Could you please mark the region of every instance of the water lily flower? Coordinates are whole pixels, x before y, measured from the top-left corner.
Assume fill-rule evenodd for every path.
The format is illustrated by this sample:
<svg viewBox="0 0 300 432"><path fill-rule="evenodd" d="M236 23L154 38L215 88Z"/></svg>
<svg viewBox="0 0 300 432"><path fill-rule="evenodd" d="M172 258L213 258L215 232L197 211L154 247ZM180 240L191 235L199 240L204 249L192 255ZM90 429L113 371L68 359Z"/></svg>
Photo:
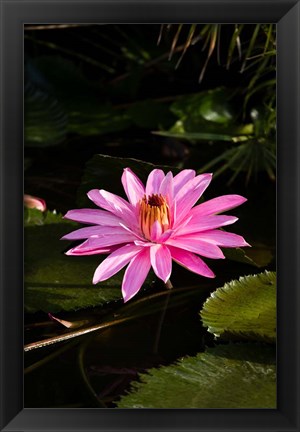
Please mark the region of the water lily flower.
<svg viewBox="0 0 300 432"><path fill-rule="evenodd" d="M46 202L41 198L33 196L26 194L24 194L24 206L28 208L34 208L39 210L43 212L46 210Z"/></svg>
<svg viewBox="0 0 300 432"><path fill-rule="evenodd" d="M130 168L125 168L121 179L128 201L112 193L103 190L93 189L88 194L89 199L101 209L77 209L68 211L64 218L90 225L67 234L62 238L68 240L87 240L65 253L74 256L100 254L109 254L96 269L93 279L94 284L108 279L127 265L122 284L122 294L125 302L131 299L140 289L146 278L151 266L158 278L168 283L172 269L172 260L193 272L205 277L212 278L216 276L199 256L215 259L225 258L220 246L230 248L249 246L242 236L217 229L234 223L238 219L233 216L218 214L238 206L247 200L239 195L223 195L194 206L211 182L212 174L196 175L194 170L186 169L174 176L171 171L165 175L161 169L154 169L149 175L145 186Z"/></svg>

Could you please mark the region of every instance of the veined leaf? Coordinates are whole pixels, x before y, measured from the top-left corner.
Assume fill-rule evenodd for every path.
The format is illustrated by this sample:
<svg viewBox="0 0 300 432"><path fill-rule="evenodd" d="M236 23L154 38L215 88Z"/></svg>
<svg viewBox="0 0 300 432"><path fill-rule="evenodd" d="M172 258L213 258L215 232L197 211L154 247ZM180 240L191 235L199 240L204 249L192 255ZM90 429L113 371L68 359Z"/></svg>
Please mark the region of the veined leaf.
<svg viewBox="0 0 300 432"><path fill-rule="evenodd" d="M32 286L28 284L25 289L25 311L31 313L36 312L41 310L47 312L72 311L89 307L99 306L105 304L109 301L115 300L119 300L121 296L120 287L106 287L102 289L98 287L94 288L90 287L85 288L71 287L64 287Z"/></svg>
<svg viewBox="0 0 300 432"><path fill-rule="evenodd" d="M28 81L25 86L24 99L24 135L25 145L31 147L44 147L56 145L63 141L66 135L67 129L67 117L63 108L55 97L47 93L47 91L39 88L34 84Z"/></svg>
<svg viewBox="0 0 300 432"><path fill-rule="evenodd" d="M26 226L24 235L25 245L24 249L25 255L25 310L29 312L40 310L47 312L57 312L61 310L72 310L92 306L101 305L109 301L121 298L121 287L122 273L118 274L106 281L99 284L95 287L92 283L92 279L95 269L106 256L100 255L80 257L67 256L63 253L70 247L70 242L59 240L62 236L75 229L73 223L51 223L43 226Z"/></svg>
<svg viewBox="0 0 300 432"><path fill-rule="evenodd" d="M241 248L224 248L223 253L227 259L245 264L248 264L253 266L258 267L258 265L255 260L248 256L248 250L247 253Z"/></svg>
<svg viewBox="0 0 300 432"><path fill-rule="evenodd" d="M208 331L216 336L226 336L233 335L244 338L259 340L266 340L275 342L276 338L276 273L267 271L261 274L242 277L238 280L234 280L213 292L204 304L203 308L200 313L204 326L208 327Z"/></svg>
<svg viewBox="0 0 300 432"><path fill-rule="evenodd" d="M193 357L184 358L174 365L166 366L156 369L150 369L147 374L140 374L140 382L135 382L130 393L122 397L116 405L120 408L276 408L276 386L275 353L273 347L252 343L250 344L234 344L218 346L210 349Z"/></svg>

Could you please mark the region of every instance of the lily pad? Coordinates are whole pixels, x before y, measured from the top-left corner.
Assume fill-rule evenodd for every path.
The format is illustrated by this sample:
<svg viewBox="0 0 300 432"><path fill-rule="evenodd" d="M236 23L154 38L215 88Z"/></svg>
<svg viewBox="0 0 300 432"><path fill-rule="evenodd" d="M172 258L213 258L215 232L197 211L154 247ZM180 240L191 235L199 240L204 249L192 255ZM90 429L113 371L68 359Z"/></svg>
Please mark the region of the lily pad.
<svg viewBox="0 0 300 432"><path fill-rule="evenodd" d="M61 236L75 229L73 224L61 223L59 224L49 224L42 226L30 226L25 228L25 299L25 309L30 312L41 310L48 312L56 312L60 310L69 310L92 306L101 305L109 301L121 298L121 290L122 272L96 286L92 285L92 279L95 269L106 256L101 255L77 257L64 255L64 252L70 248L70 242L60 241Z"/></svg>
<svg viewBox="0 0 300 432"><path fill-rule="evenodd" d="M177 168L166 166L159 166L146 162L131 158L125 158L113 157L105 155L97 154L87 163L81 184L78 190L77 201L79 206L91 206L91 201L86 197L87 192L94 188L107 190L121 196L125 197L124 190L121 182L121 178L124 168L129 167L145 183L149 174L153 169L158 168L163 169L165 172L172 171L174 175L181 171Z"/></svg>
<svg viewBox="0 0 300 432"><path fill-rule="evenodd" d="M102 289L89 287L90 288L66 287L31 286L28 283L25 290L25 311L31 313L36 312L41 310L47 312L72 311L89 307L99 306L113 300L120 300L120 288L116 287Z"/></svg>
<svg viewBox="0 0 300 432"><path fill-rule="evenodd" d="M226 284L212 293L205 303L200 313L204 326L208 327L208 331L217 337L233 335L247 339L264 340L275 342L276 338L276 273L267 271L260 274L243 277Z"/></svg>
<svg viewBox="0 0 300 432"><path fill-rule="evenodd" d="M40 210L33 208L24 208L24 227L31 226L39 226L51 224L62 223L72 224L73 227L79 225L70 221L63 219L63 215L54 211L47 211L43 212Z"/></svg>
<svg viewBox="0 0 300 432"><path fill-rule="evenodd" d="M174 365L164 366L157 369L150 369L147 374L140 374L140 382L134 382L130 393L124 396L117 403L118 408L276 408L276 384L275 351L272 347L261 344L250 343L252 344L234 344L217 346L195 356L184 358Z"/></svg>

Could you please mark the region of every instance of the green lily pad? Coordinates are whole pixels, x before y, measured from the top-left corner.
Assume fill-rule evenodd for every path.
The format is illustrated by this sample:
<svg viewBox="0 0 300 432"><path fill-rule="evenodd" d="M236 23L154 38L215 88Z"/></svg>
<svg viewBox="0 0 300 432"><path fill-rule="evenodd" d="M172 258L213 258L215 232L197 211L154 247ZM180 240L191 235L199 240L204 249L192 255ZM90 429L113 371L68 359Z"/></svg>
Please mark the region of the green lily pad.
<svg viewBox="0 0 300 432"><path fill-rule="evenodd" d="M172 171L174 175L181 171L177 168L165 166L159 166L131 158L125 158L113 157L105 155L97 154L87 163L81 184L78 190L77 200L79 207L87 206L91 207L91 201L86 197L87 192L94 188L107 190L121 196L125 197L124 190L121 182L121 178L124 168L128 167L145 183L149 174L153 169L158 168L163 169L165 172Z"/></svg>
<svg viewBox="0 0 300 432"><path fill-rule="evenodd" d="M26 284L25 295L25 312L32 313L39 311L56 313L62 311L72 311L105 304L109 301L120 299L120 288L115 287L102 289L89 287L90 288L66 287L68 288L60 287L31 286Z"/></svg>
<svg viewBox="0 0 300 432"><path fill-rule="evenodd" d="M170 366L164 366L157 369L150 369L147 374L139 374L140 382L134 382L130 393L124 396L117 403L118 408L276 408L276 384L275 351L272 347L261 344L250 343L252 344L237 344L223 345L208 349L205 353L198 353L195 357L187 357Z"/></svg>
<svg viewBox="0 0 300 432"><path fill-rule="evenodd" d="M200 313L204 326L208 327L208 331L217 337L222 336L236 335L247 339L264 340L275 342L276 338L276 273L267 271L260 274L243 277L226 284L212 293L205 303Z"/></svg>
<svg viewBox="0 0 300 432"><path fill-rule="evenodd" d="M24 208L24 227L31 226L39 226L51 224L62 223L72 224L73 227L79 225L70 221L63 219L63 215L54 211L47 211L43 212L40 210L33 208Z"/></svg>
<svg viewBox="0 0 300 432"><path fill-rule="evenodd" d="M121 298L121 290L122 272L96 286L92 285L92 279L95 269L106 256L100 255L79 257L75 256L67 256L63 253L70 248L71 243L59 240L62 236L74 229L74 224L61 223L53 224L41 226L29 226L25 228L25 245L24 249L25 255L25 310L32 312L39 310L47 312L56 312L60 310L72 310L90 306L96 306L101 305L109 301Z"/></svg>

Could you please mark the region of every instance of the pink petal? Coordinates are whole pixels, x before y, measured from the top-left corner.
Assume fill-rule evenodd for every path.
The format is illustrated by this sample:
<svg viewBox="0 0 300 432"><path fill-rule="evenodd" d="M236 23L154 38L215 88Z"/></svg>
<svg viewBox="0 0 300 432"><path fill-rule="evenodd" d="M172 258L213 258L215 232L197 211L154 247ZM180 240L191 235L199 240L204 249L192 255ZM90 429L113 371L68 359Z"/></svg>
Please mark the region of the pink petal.
<svg viewBox="0 0 300 432"><path fill-rule="evenodd" d="M125 191L128 198L129 202L135 206L143 197L145 194L145 188L143 184L139 178L133 173L131 169L127 168L125 168L122 177L122 183Z"/></svg>
<svg viewBox="0 0 300 432"><path fill-rule="evenodd" d="M216 259L225 258L223 253L219 247L213 244L203 241L202 242L201 233L197 236L184 236L172 238L168 239L165 244L169 246L169 245L195 253L209 258Z"/></svg>
<svg viewBox="0 0 300 432"><path fill-rule="evenodd" d="M84 242L67 252L68 255L74 254L79 255L84 255L91 254L91 252L100 249L105 249L115 245L119 245L127 243L133 243L136 238L129 233L125 233L114 236L90 237Z"/></svg>
<svg viewBox="0 0 300 432"><path fill-rule="evenodd" d="M184 225L179 227L176 231L176 235L182 235L205 231L210 230L231 224L235 223L239 219L233 216L219 215L213 215L209 216L206 216L198 218L193 217Z"/></svg>
<svg viewBox="0 0 300 432"><path fill-rule="evenodd" d="M196 173L194 170L186 169L181 171L174 177L173 181L174 189L174 195L175 197L180 190L180 189L185 186L187 182L191 180L195 177Z"/></svg>
<svg viewBox="0 0 300 432"><path fill-rule="evenodd" d="M137 218L135 213L135 209L127 202L122 198L116 195L111 193L104 190L93 190L88 193L88 197L97 205L111 212L120 218L130 226L137 226Z"/></svg>
<svg viewBox="0 0 300 432"><path fill-rule="evenodd" d="M118 244L117 246L105 247L107 248L92 249L83 253L76 247L69 250L65 253L66 255L71 256L80 256L102 254L108 254L120 247Z"/></svg>
<svg viewBox="0 0 300 432"><path fill-rule="evenodd" d="M108 226L119 226L121 219L111 213L102 210L94 209L75 209L67 212L64 218L67 219L82 223L103 225Z"/></svg>
<svg viewBox="0 0 300 432"><path fill-rule="evenodd" d="M212 231L207 231L203 233L201 233L201 238L207 242L209 242L216 245L226 247L241 247L250 246L245 240L242 236L228 232L220 230L210 230Z"/></svg>
<svg viewBox="0 0 300 432"><path fill-rule="evenodd" d="M169 171L163 180L160 186L159 190L159 194L161 194L164 198L165 196L170 207L172 205L173 197L173 175L171 171Z"/></svg>
<svg viewBox="0 0 300 432"><path fill-rule="evenodd" d="M154 221L151 228L151 240L155 242L159 239L162 234L162 228L161 224L157 221Z"/></svg>
<svg viewBox="0 0 300 432"><path fill-rule="evenodd" d="M175 247L169 246L172 258L179 264L193 272L209 278L214 278L215 276L214 274L202 259L192 253L183 250Z"/></svg>
<svg viewBox="0 0 300 432"><path fill-rule="evenodd" d="M152 267L154 271L158 278L162 279L166 283L169 279L171 274L172 268L172 262L171 255L169 250L166 246L157 244L150 247L150 258Z"/></svg>
<svg viewBox="0 0 300 432"><path fill-rule="evenodd" d="M211 181L212 174L204 174L198 176L191 180L180 190L175 198L176 204L176 208L175 223L177 227L179 224L190 211L190 210L202 195L205 190L208 186Z"/></svg>
<svg viewBox="0 0 300 432"><path fill-rule="evenodd" d="M115 236L122 235L126 232L123 227L119 226L120 227L109 227L97 225L95 226L91 226L79 229L71 232L62 237L63 240L79 240L88 238L94 236L92 237Z"/></svg>
<svg viewBox="0 0 300 432"><path fill-rule="evenodd" d="M247 199L239 195L224 195L207 201L198 205L191 210L191 214L197 216L204 216L212 214L215 214L229 210L238 206L244 203Z"/></svg>
<svg viewBox="0 0 300 432"><path fill-rule="evenodd" d="M97 283L108 279L122 269L123 267L129 263L132 258L138 254L141 249L142 248L135 245L129 244L131 245L126 245L116 250L107 257L97 268L94 274L93 280L93 284L97 284Z"/></svg>
<svg viewBox="0 0 300 432"><path fill-rule="evenodd" d="M125 302L131 299L140 289L146 278L151 267L150 258L150 253L149 248L144 248L141 252L132 259L125 272L122 285L122 294Z"/></svg>
<svg viewBox="0 0 300 432"><path fill-rule="evenodd" d="M129 227L122 223L120 223L120 226L126 231L133 234L135 237L141 240L144 240L144 237L139 227L138 228L130 229Z"/></svg>
<svg viewBox="0 0 300 432"><path fill-rule="evenodd" d="M165 175L163 171L159 169L156 169L152 170L148 177L146 185L146 194L147 196L151 196L153 194L158 194L159 192L160 186L162 182L165 177Z"/></svg>
<svg viewBox="0 0 300 432"><path fill-rule="evenodd" d="M111 211L111 207L107 202L102 196L99 189L93 189L87 193L88 198L98 206L106 210Z"/></svg>
<svg viewBox="0 0 300 432"><path fill-rule="evenodd" d="M149 242L145 240L144 241L136 240L134 242L135 245L145 247L150 247L154 244L153 243L149 241Z"/></svg>
<svg viewBox="0 0 300 432"><path fill-rule="evenodd" d="M174 232L174 230L170 229L166 231L160 236L159 240L158 238L159 243L164 243L171 237Z"/></svg>

